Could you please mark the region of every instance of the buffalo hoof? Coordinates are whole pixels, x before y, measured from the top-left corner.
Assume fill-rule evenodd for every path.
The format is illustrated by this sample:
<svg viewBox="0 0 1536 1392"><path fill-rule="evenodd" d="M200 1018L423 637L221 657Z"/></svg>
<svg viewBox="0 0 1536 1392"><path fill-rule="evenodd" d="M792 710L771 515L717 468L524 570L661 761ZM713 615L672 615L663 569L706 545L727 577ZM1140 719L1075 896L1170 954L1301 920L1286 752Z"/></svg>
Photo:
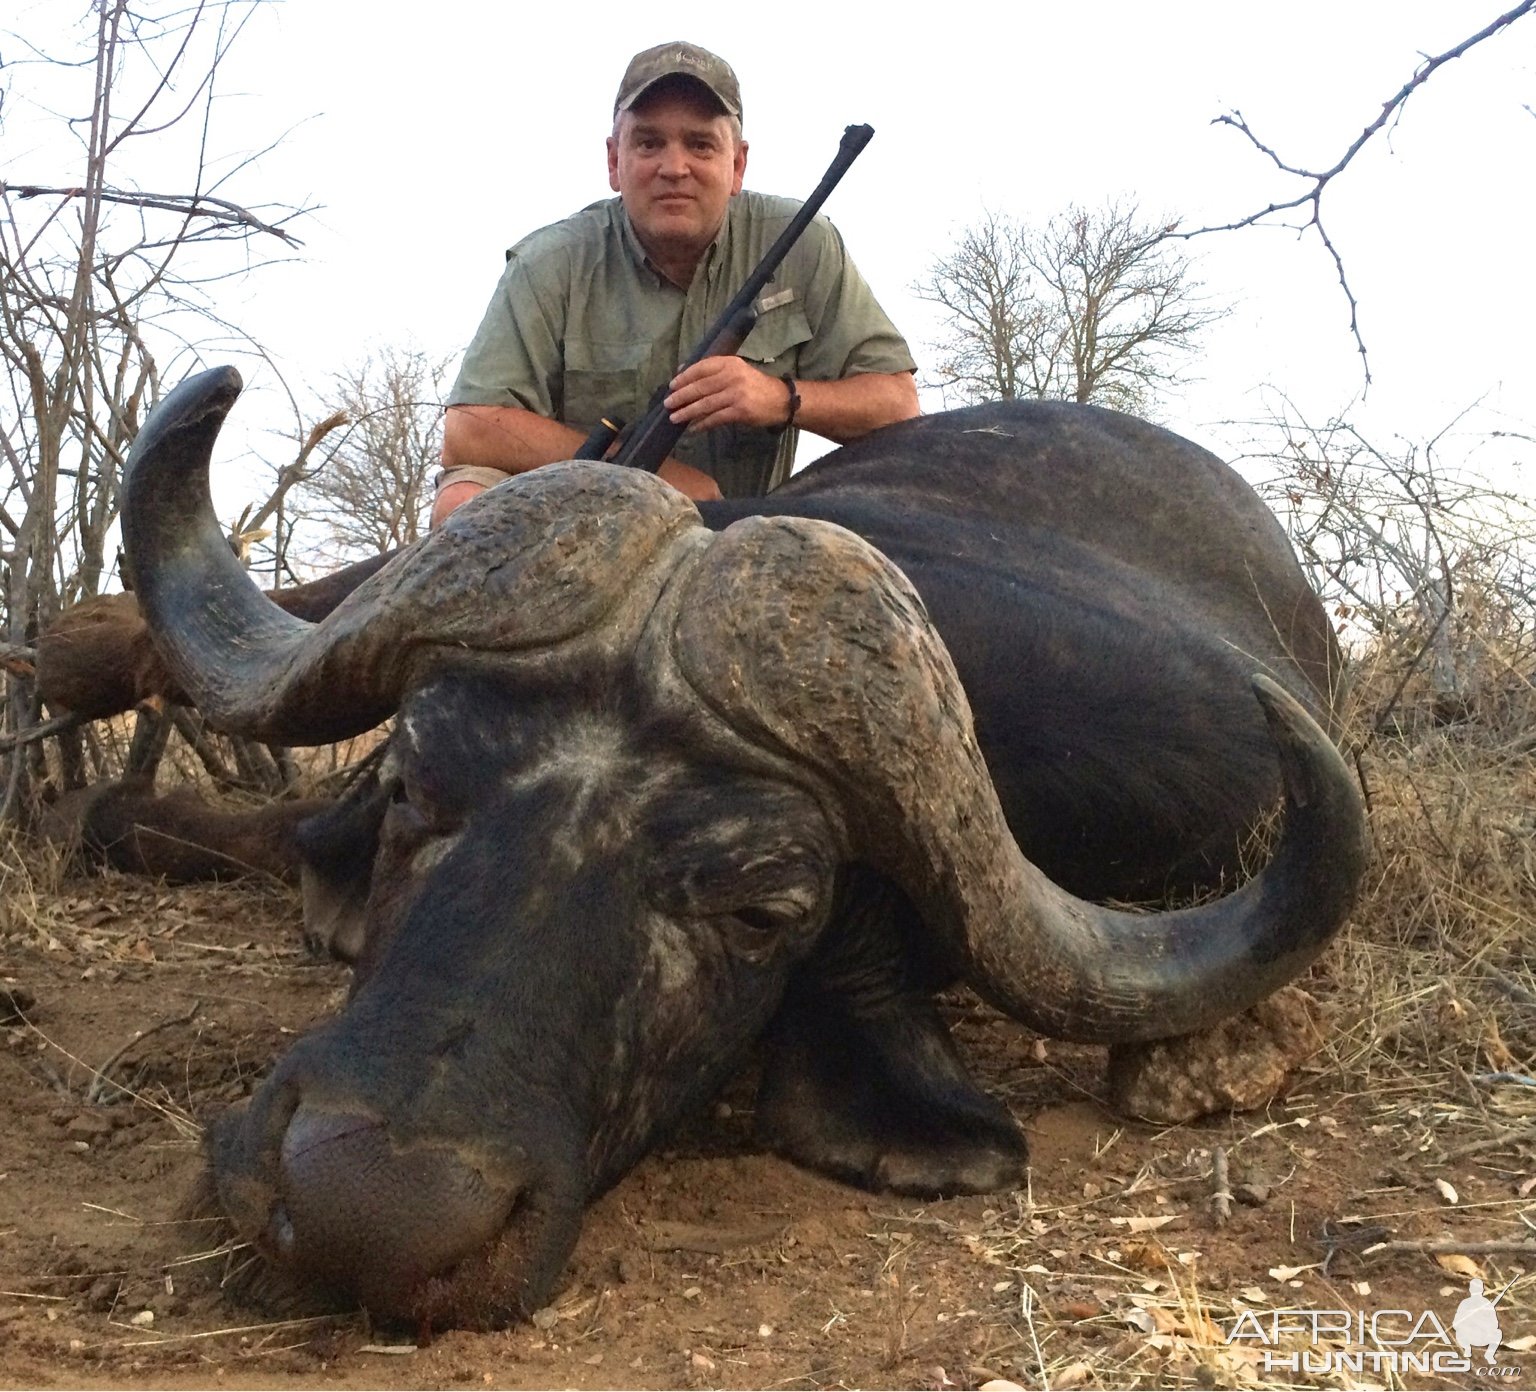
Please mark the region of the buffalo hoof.
<svg viewBox="0 0 1536 1392"><path fill-rule="evenodd" d="M1111 1047L1106 1082L1110 1103L1119 1112L1162 1124L1181 1124L1208 1114L1258 1109L1286 1092L1292 1072L1322 1047L1321 1011L1314 999L1298 987L1288 986L1242 1013L1210 1029L1171 1039Z"/></svg>
<svg viewBox="0 0 1536 1392"><path fill-rule="evenodd" d="M837 997L818 996L785 1008L775 1025L756 1109L759 1135L777 1154L834 1178L868 1188L926 1197L992 1192L1022 1184L1027 1157L1025 1141L1006 1108L980 1091L967 1075L947 1031L929 1000L900 999L875 1012L853 1011Z"/></svg>

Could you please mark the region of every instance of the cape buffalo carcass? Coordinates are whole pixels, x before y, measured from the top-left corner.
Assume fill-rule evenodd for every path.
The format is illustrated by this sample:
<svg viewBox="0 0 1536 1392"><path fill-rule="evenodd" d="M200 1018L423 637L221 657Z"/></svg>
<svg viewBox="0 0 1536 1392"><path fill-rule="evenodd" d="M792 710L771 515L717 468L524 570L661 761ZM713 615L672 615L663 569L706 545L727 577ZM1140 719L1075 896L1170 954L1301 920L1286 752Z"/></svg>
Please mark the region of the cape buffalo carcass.
<svg viewBox="0 0 1536 1392"><path fill-rule="evenodd" d="M288 744L337 740L399 714L377 781L302 831L316 881L361 906L341 936L357 970L346 1010L297 1044L251 1101L212 1128L209 1159L221 1207L270 1260L387 1315L437 1324L501 1322L544 1303L576 1240L583 1208L763 1044L757 1123L765 1142L792 1159L855 1182L922 1194L986 1191L1019 1182L1026 1152L1012 1117L971 1083L931 999L936 988L961 978L1009 1015L1050 1036L1099 1042L1161 1038L1202 1028L1263 998L1310 963L1347 915L1365 862L1363 812L1351 775L1326 734L1339 667L1333 635L1272 514L1213 456L1168 432L1106 410L1040 402L984 406L891 426L818 462L769 499L697 507L650 475L600 464L550 465L490 489L311 625L277 609L252 586L221 539L207 495L207 464L240 377L221 369L184 382L150 417L136 445L125 490L124 533L139 600L178 681L216 726ZM1213 885L1236 873L1239 844L1284 793L1284 821L1268 867L1233 894L1170 912L1135 914L1089 903Z"/></svg>

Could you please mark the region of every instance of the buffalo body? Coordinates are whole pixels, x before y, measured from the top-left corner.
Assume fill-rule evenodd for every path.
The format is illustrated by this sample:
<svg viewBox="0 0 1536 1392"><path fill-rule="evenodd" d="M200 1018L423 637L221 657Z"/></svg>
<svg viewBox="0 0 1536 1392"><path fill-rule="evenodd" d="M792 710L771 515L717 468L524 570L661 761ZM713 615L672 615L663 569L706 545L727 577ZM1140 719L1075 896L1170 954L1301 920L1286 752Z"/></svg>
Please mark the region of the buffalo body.
<svg viewBox="0 0 1536 1392"><path fill-rule="evenodd" d="M765 501L694 506L649 476L600 465L551 465L489 491L369 580L317 625L284 614L253 590L221 542L207 500L205 470L239 378L216 371L178 387L144 427L126 486L125 532L142 605L176 679L216 725L289 744L336 739L399 715L378 776L302 831L310 928L357 966L348 1008L295 1046L252 1102L214 1128L210 1162L224 1210L271 1259L388 1314L442 1322L503 1320L547 1300L590 1201L762 1044L759 1133L783 1155L854 1182L925 1194L999 1189L1020 1180L1025 1148L1011 1116L970 1082L931 998L959 978L1014 1016L1049 1035L1114 1042L1184 1034L1242 1010L1303 970L1344 920L1362 870L1365 834L1354 783L1329 739L1340 667L1331 629L1272 515L1224 463L1168 432L1102 409L1038 403L978 407L888 428L817 463ZM1266 870L1234 892L1192 908L1138 915L1096 903L1232 885L1245 837L1284 797L1284 826Z"/></svg>

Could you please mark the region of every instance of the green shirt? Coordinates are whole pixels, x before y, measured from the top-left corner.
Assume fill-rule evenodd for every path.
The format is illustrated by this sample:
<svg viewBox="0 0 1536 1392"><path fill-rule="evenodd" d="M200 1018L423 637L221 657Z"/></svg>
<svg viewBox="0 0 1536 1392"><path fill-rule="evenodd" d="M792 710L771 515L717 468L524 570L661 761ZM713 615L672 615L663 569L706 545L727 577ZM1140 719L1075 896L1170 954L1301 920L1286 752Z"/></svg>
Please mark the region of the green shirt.
<svg viewBox="0 0 1536 1392"><path fill-rule="evenodd" d="M671 379L801 205L792 200L745 191L731 199L724 224L685 293L650 266L618 199L606 200L526 237L508 252L505 270L460 369L449 403L520 407L587 432L603 417L636 420L644 411L655 388ZM759 319L739 352L767 373L814 380L915 370L908 348L847 255L838 232L819 217L805 231L758 299ZM712 475L726 497L760 495L789 476L799 432L734 426L685 434L674 451L677 458Z"/></svg>

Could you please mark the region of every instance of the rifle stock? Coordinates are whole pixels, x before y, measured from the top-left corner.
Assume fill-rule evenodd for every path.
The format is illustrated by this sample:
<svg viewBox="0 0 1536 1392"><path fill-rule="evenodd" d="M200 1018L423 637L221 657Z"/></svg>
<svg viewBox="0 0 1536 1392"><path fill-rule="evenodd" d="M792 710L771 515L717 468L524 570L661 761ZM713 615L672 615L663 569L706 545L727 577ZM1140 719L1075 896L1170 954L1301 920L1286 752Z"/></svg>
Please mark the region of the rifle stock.
<svg viewBox="0 0 1536 1392"><path fill-rule="evenodd" d="M707 357L736 354L757 320L754 302L840 180L873 136L873 128L865 124L846 127L837 153L817 187L793 217L688 358L678 366L679 372ZM644 415L621 431L610 433L598 427L574 457L578 459L600 459L618 439L612 462L656 472L687 428L672 422L663 404L670 388L665 382L654 391Z"/></svg>

